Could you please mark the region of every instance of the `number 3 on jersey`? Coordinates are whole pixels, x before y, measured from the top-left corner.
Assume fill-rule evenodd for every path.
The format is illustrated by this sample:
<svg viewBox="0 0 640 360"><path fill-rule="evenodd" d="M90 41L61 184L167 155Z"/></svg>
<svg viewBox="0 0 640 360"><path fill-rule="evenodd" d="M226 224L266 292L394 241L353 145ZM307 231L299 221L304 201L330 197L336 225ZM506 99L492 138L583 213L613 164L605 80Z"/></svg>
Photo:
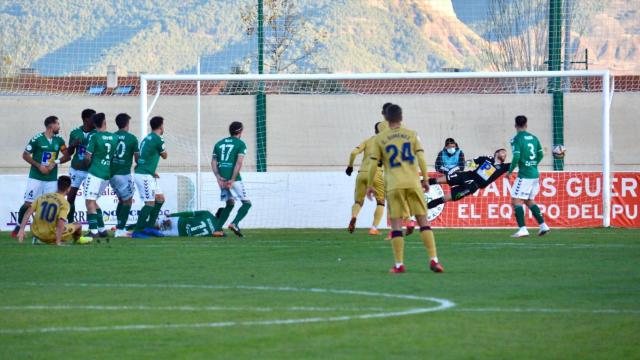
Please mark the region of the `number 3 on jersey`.
<svg viewBox="0 0 640 360"><path fill-rule="evenodd" d="M398 153L399 155L399 150L397 146L393 144L389 144L385 149L386 153L389 154L389 163L392 168L401 166L401 162L397 161ZM413 164L415 158L411 150L411 145L409 142L405 142L402 146L401 157L401 161L406 161Z"/></svg>

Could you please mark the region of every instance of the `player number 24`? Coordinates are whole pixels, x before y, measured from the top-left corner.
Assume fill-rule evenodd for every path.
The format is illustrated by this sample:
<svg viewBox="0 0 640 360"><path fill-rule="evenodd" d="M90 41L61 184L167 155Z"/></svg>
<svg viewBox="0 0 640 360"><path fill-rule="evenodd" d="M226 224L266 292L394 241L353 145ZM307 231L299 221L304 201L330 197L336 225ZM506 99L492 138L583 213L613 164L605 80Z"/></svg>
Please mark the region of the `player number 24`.
<svg viewBox="0 0 640 360"><path fill-rule="evenodd" d="M401 153L397 146L393 144L386 146L385 150L387 154L390 154L389 159L390 167L396 167L401 166L401 162L397 161L397 158L400 152L401 161L408 161L409 163L413 163L415 158L411 150L411 145L409 142L402 143Z"/></svg>

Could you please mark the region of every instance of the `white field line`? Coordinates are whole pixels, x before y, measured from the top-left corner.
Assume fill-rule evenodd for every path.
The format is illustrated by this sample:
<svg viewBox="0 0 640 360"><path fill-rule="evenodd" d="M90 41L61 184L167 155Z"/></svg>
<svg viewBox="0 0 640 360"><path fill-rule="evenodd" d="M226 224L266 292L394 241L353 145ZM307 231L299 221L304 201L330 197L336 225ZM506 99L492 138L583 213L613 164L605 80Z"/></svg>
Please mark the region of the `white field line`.
<svg viewBox="0 0 640 360"><path fill-rule="evenodd" d="M398 311L384 311L355 315L349 315L326 317L316 317L296 319L282 319L255 321L234 321L184 324L138 324L94 326L49 327L43 328L0 329L0 334L50 333L57 332L89 332L143 330L189 328L212 328L236 326L253 326L286 325L312 323L358 320L404 316L445 310L454 307L455 303L449 300L423 296L381 293L366 291L313 288L280 287L239 285L235 286L215 285L169 284L111 284L73 283L57 284L35 283L24 283L28 286L53 286L76 287L111 288L148 288L177 289L225 289L292 292L305 292L386 298L417 301L422 302L435 303L435 306L414 308Z"/></svg>
<svg viewBox="0 0 640 360"><path fill-rule="evenodd" d="M451 311L464 312L493 313L573 313L596 314L640 314L640 310L626 309L566 309L557 308L559 309L549 308L456 308Z"/></svg>
<svg viewBox="0 0 640 360"><path fill-rule="evenodd" d="M48 311L53 310L76 310L99 311L166 311L189 312L212 312L223 311L246 312L273 312L277 311L290 312L329 312L346 311L353 312L376 311L382 311L389 310L381 307L309 307L303 306L283 307L279 308L275 307L237 307L215 306L162 306L128 305L123 306L113 305L9 305L7 306L0 306L0 311L13 311L44 310Z"/></svg>

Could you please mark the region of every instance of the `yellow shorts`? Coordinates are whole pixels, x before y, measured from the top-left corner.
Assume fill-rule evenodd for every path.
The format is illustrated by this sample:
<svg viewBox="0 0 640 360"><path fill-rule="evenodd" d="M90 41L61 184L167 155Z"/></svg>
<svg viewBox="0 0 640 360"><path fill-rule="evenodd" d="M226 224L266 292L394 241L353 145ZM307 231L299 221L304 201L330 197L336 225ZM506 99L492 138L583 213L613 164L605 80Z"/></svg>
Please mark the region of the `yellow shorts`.
<svg viewBox="0 0 640 360"><path fill-rule="evenodd" d="M41 241L48 244L55 244L56 240L55 233L48 233L42 234L34 230L33 235L35 236ZM75 231L75 227L70 224L66 224L62 236L62 241L65 242L69 241L73 239L73 234Z"/></svg>
<svg viewBox="0 0 640 360"><path fill-rule="evenodd" d="M355 194L354 195L355 202L363 203L366 193L367 187L368 173L365 171L359 172L356 178ZM385 198L384 185L384 179L381 171L377 171L376 175L374 178L374 182L373 186L375 190L375 198L378 203L383 203Z"/></svg>
<svg viewBox="0 0 640 360"><path fill-rule="evenodd" d="M387 192L388 209L390 218L394 219L401 218L405 218L411 216L416 216L427 215L427 210L424 198L424 194L421 188L409 188L407 189L395 189Z"/></svg>

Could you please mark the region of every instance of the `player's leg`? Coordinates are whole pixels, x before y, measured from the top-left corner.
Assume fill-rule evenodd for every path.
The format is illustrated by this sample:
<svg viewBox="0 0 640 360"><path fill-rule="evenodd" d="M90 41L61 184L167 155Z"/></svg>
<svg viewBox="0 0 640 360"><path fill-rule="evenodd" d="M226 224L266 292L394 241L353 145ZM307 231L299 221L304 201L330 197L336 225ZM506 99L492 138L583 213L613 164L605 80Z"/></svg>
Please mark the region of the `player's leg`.
<svg viewBox="0 0 640 360"><path fill-rule="evenodd" d="M549 226L547 225L543 216L540 209L534 200L539 191L539 182L537 178L533 186L531 194L528 200L525 201L525 203L531 212L538 223L540 227L537 235L542 236L548 233L550 230Z"/></svg>
<svg viewBox="0 0 640 360"><path fill-rule="evenodd" d="M146 174L135 174L134 177L137 189L138 189L141 199L144 203L144 205L139 212L137 222L131 237L138 238L148 238L149 236L144 233L144 229L146 228L150 214L154 207L155 203L155 186L153 186L153 176Z"/></svg>
<svg viewBox="0 0 640 360"><path fill-rule="evenodd" d="M404 259L404 239L402 229L402 224L405 213L405 208L406 204L405 197L405 189L398 189L387 192L387 198L389 211L389 215L391 218L391 225L392 229L391 234L391 242L394 259L394 265L389 272L393 273L401 273L405 272Z"/></svg>
<svg viewBox="0 0 640 360"><path fill-rule="evenodd" d="M385 202L384 181L381 170L376 175L374 180L374 184L376 204L376 208L374 212L374 216L372 226L368 233L371 235L379 235L378 227L380 223L384 213Z"/></svg>
<svg viewBox="0 0 640 360"><path fill-rule="evenodd" d="M355 188L354 193L354 203L352 206L352 215L348 226L348 230L351 234L355 231L356 220L363 205L365 194L366 196L367 184L367 177L366 172L360 172L356 178Z"/></svg>
<svg viewBox="0 0 640 360"><path fill-rule="evenodd" d="M236 198L240 199L242 204L239 209L235 217L231 222L228 227L232 231L239 237L244 237L240 230L239 225L240 221L242 221L247 214L252 205L252 204L246 193L246 190L242 181L234 182L231 190L235 194Z"/></svg>
<svg viewBox="0 0 640 360"><path fill-rule="evenodd" d="M89 232L88 236L95 238L100 237L98 227L99 229L98 210L97 200L100 196L102 183L103 180L90 174L85 181L85 190L86 188L85 198L87 213L87 217L89 225Z"/></svg>
<svg viewBox="0 0 640 360"><path fill-rule="evenodd" d="M434 178L429 178L428 181L429 185L443 184L447 184L447 177L443 174L440 175Z"/></svg>
<svg viewBox="0 0 640 360"><path fill-rule="evenodd" d="M105 227L104 218L104 214L102 210L96 202L97 207L96 209L98 225L98 232L99 236L103 238L107 238L107 243L108 241L109 234ZM103 194L107 187L110 181L101 179L100 184L98 196L99 198Z"/></svg>
<svg viewBox="0 0 640 360"><path fill-rule="evenodd" d="M458 201L465 197L469 196L476 192L479 188L476 183L472 181L468 181L460 185L452 186L449 194L445 194L444 197L438 198L430 201L427 205L429 209L433 208L448 201Z"/></svg>
<svg viewBox="0 0 640 360"><path fill-rule="evenodd" d="M518 231L510 236L516 238L529 236L525 221L524 208L524 201L529 199L531 188L531 183L525 179L517 177L511 190L512 204L514 211L514 215L516 219L518 227Z"/></svg>
<svg viewBox="0 0 640 360"><path fill-rule="evenodd" d="M160 213L160 211L165 201L165 198L160 187L158 179L152 177L152 183L154 187L154 194L155 192L154 201L154 205L149 215L148 221L144 231L147 235L158 237L162 237L163 235L160 231L156 229L156 223Z"/></svg>
<svg viewBox="0 0 640 360"><path fill-rule="evenodd" d="M71 179L71 187L69 192L67 195L67 200L70 205L70 209L68 217L68 222L71 223L75 222L75 203L78 191L84 182L87 176L88 176L88 172L74 169L70 168L69 172Z"/></svg>
<svg viewBox="0 0 640 360"><path fill-rule="evenodd" d="M417 188L415 189L408 189L407 194L407 203L410 209L410 213L415 216L420 228L420 235L428 254L430 262L430 269L435 272L439 273L445 271L439 261L437 255L437 251L434 234L430 226L427 216L427 210L423 194L421 189Z"/></svg>
<svg viewBox="0 0 640 360"><path fill-rule="evenodd" d="M23 199L24 201L20 208L18 212L17 224L11 234L12 237L17 237L21 224L25 214L35 200L39 195L40 190L41 186L41 181L34 179L28 178L26 187Z"/></svg>

